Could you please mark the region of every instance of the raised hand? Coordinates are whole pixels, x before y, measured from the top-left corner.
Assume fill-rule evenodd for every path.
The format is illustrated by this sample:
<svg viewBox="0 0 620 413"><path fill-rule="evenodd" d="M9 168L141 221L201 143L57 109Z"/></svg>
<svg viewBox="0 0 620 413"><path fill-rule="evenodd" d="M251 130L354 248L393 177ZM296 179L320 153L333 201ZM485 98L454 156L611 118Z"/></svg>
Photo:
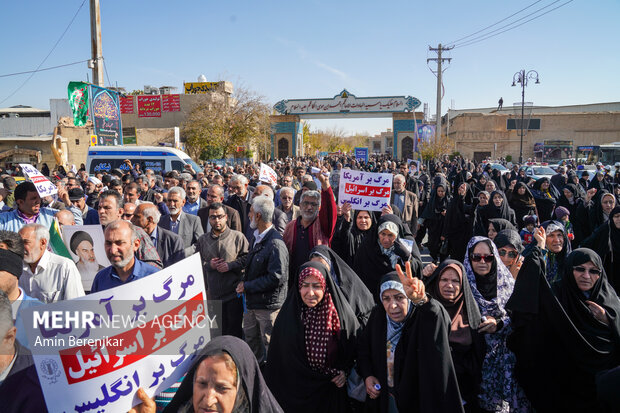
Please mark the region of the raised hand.
<svg viewBox="0 0 620 413"><path fill-rule="evenodd" d="M585 201L588 202L592 199L597 192L597 190L596 188L592 188L587 191Z"/></svg>
<svg viewBox="0 0 620 413"><path fill-rule="evenodd" d="M405 264L405 272L403 272L399 264L396 264L395 269L403 286L408 298L415 304L419 304L427 300L425 292L425 286L421 280L412 276L411 264L407 261Z"/></svg>
<svg viewBox="0 0 620 413"><path fill-rule="evenodd" d="M535 229L534 234L534 238L536 241L539 248L544 249L546 244L546 232L544 228L543 227L539 227Z"/></svg>

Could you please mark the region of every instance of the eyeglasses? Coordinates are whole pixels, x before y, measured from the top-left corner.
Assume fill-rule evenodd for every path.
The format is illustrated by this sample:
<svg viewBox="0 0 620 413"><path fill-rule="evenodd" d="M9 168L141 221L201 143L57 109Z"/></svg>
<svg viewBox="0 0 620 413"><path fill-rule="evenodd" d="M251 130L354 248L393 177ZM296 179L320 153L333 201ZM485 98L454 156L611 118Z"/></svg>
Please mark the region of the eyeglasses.
<svg viewBox="0 0 620 413"><path fill-rule="evenodd" d="M220 220L228 216L225 214L221 214L223 215L211 215L208 217L210 221L211 220Z"/></svg>
<svg viewBox="0 0 620 413"><path fill-rule="evenodd" d="M501 257L508 255L509 258L516 258L518 255L519 254L515 251L513 251L499 250L498 252Z"/></svg>
<svg viewBox="0 0 620 413"><path fill-rule="evenodd" d="M490 254L488 255L474 254L470 257L472 262L481 262L489 263L493 262L494 258L494 255Z"/></svg>
<svg viewBox="0 0 620 413"><path fill-rule="evenodd" d="M134 214L129 214L125 213L121 215L125 218L130 218L134 216Z"/></svg>
<svg viewBox="0 0 620 413"><path fill-rule="evenodd" d="M588 269L582 266L576 266L572 268L574 269L573 270L579 273L584 273L588 272L590 275L595 276L600 276L601 274L601 270L594 268L592 268Z"/></svg>

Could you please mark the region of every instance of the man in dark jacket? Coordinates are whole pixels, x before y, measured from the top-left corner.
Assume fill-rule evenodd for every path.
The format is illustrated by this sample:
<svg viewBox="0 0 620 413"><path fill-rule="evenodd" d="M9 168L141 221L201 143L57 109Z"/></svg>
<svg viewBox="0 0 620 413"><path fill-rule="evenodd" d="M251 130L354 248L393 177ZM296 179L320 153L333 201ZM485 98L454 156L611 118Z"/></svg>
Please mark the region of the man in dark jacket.
<svg viewBox="0 0 620 413"><path fill-rule="evenodd" d="M254 189L253 187L248 187L249 180L244 176L239 174L232 177L229 183L229 197L226 201L225 204L235 209L239 214L241 221L241 232L245 232L247 227L249 226L249 219L248 212L249 214L251 196Z"/></svg>
<svg viewBox="0 0 620 413"><path fill-rule="evenodd" d="M158 226L161 216L156 205L148 203L139 204L130 220L133 224L141 228L150 236L151 240L155 246L165 268L185 258L184 243L180 236L170 231Z"/></svg>
<svg viewBox="0 0 620 413"><path fill-rule="evenodd" d="M31 353L16 340L17 329L13 324L13 320L11 304L6 294L0 290L0 410L8 412L46 412L47 410L44 398Z"/></svg>
<svg viewBox="0 0 620 413"><path fill-rule="evenodd" d="M245 294L246 308L243 319L245 338L260 364L265 362L273 325L287 294L289 259L288 251L282 237L275 229L272 223L274 206L274 202L266 196L258 196L253 201L249 214L251 227L255 229L253 236L253 243L248 254L230 263L221 263L217 271L227 271L245 268L245 275L242 281L238 285L236 291L240 294Z"/></svg>
<svg viewBox="0 0 620 413"><path fill-rule="evenodd" d="M211 226L208 218L209 214L209 206L215 203L224 203L225 194L225 190L221 185L213 184L207 189L206 196L206 202L207 206L198 210L197 216L200 218L204 233L209 233L211 230ZM223 205L225 211L227 216L227 227L236 231L242 231L242 224L238 211L227 205Z"/></svg>

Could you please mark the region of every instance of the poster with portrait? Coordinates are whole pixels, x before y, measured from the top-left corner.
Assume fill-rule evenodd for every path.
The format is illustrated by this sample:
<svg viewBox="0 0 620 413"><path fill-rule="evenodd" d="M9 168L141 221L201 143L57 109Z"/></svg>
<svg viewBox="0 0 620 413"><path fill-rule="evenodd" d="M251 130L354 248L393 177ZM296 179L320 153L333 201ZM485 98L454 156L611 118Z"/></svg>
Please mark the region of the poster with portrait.
<svg viewBox="0 0 620 413"><path fill-rule="evenodd" d="M80 273L83 286L85 291L90 291L94 279L97 272L111 265L105 253L105 240L103 230L101 225L64 225L62 229L63 240L68 250Z"/></svg>

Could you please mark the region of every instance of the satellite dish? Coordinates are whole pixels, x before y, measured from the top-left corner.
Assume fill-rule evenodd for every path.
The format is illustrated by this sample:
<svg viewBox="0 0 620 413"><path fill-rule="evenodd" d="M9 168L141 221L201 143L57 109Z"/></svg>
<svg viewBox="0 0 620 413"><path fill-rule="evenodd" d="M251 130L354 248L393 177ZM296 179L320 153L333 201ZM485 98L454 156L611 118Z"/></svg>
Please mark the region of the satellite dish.
<svg viewBox="0 0 620 413"><path fill-rule="evenodd" d="M206 82L207 80L205 76L206 75L201 74L198 78L198 82Z"/></svg>

